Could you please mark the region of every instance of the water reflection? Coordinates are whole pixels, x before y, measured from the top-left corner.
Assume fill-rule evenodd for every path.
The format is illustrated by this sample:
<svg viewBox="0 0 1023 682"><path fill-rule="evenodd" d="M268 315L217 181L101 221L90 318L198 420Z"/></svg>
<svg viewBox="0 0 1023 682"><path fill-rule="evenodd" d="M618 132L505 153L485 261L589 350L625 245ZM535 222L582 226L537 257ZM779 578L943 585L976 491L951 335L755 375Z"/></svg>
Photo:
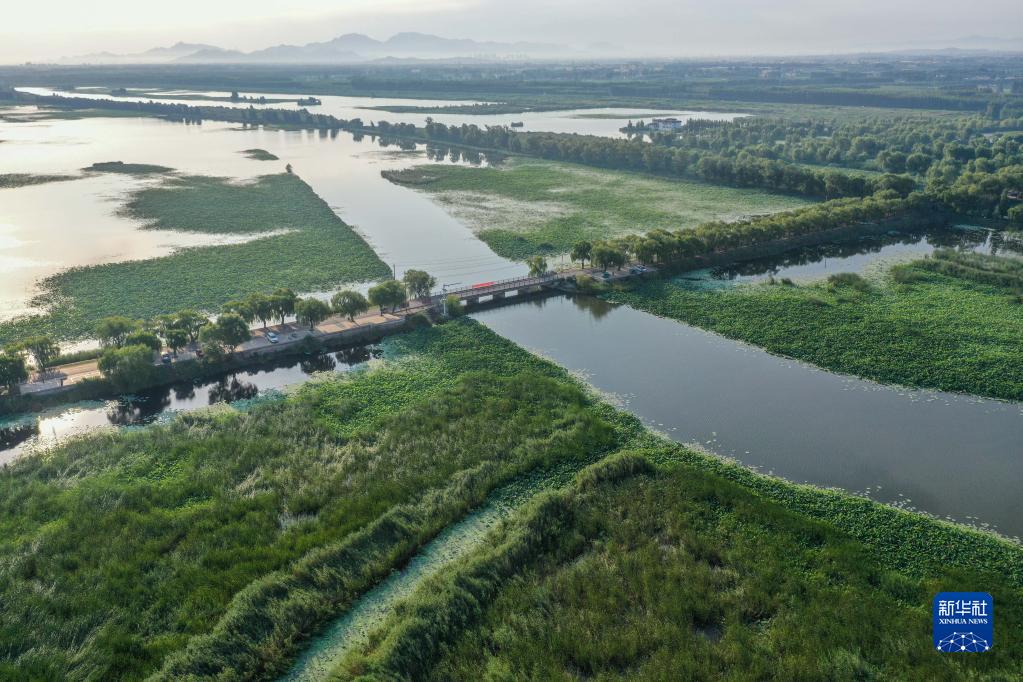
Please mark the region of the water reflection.
<svg viewBox="0 0 1023 682"><path fill-rule="evenodd" d="M151 420L171 406L172 402L169 389L165 393L137 396L127 396L112 402L108 407L106 413L109 424L115 426L125 426L145 423Z"/></svg>
<svg viewBox="0 0 1023 682"><path fill-rule="evenodd" d="M327 372L332 371L336 368L337 360L333 357L327 354L323 354L304 360L300 364L300 368L303 373L310 375L319 372Z"/></svg>
<svg viewBox="0 0 1023 682"><path fill-rule="evenodd" d="M711 269L700 275L690 274L681 278L693 281L705 280L708 274L711 279L736 283L761 281L771 278L818 278L837 272L858 272L880 260L903 260L922 257L939 248L952 248L996 255L1016 255L1022 252L1020 240L1011 233L969 226L939 227L910 232L895 231L879 235L869 235L853 241L810 246L792 250L777 256L751 260Z"/></svg>
<svg viewBox="0 0 1023 682"><path fill-rule="evenodd" d="M229 403L253 398L263 392L300 384L314 374L326 372L344 373L382 356L382 350L377 344L343 349L334 353L286 359L223 376L195 382L185 382L141 392L112 401L79 404L49 410L27 418L23 416L0 426L0 465L33 448L49 445L67 436L102 427L148 424L167 411L186 411L220 403Z"/></svg>
<svg viewBox="0 0 1023 682"><path fill-rule="evenodd" d="M609 315L615 306L615 305L601 299L587 296L575 296L570 299L579 310L587 312L592 319L596 321L600 321Z"/></svg>
<svg viewBox="0 0 1023 682"><path fill-rule="evenodd" d="M0 428L0 451L18 446L39 434L39 424L35 421L23 423L2 428Z"/></svg>

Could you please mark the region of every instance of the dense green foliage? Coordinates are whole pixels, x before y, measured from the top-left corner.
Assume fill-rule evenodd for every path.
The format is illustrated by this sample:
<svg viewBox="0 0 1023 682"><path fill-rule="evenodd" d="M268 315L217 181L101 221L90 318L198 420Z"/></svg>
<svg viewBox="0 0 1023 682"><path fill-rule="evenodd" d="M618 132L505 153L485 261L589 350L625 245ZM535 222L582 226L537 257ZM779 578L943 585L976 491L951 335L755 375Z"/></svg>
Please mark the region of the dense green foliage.
<svg viewBox="0 0 1023 682"><path fill-rule="evenodd" d="M237 591L278 569L268 584L286 584L293 575L309 589L311 576L288 568L303 557L312 572L354 569L362 589L499 482L541 464L588 458L611 444L612 430L577 389L552 378L564 375L471 323L418 333L396 341L391 352L424 354L352 378L308 385L295 397L238 414L230 411L184 416L169 425L132 433L96 435L64 445L45 457L27 458L0 475L3 612L0 616L0 676L138 678L155 669L169 652L180 650L193 635L210 632L227 610L253 620L288 616L288 612L246 611L245 600L232 604ZM329 562L329 548L406 502L405 522L419 529L397 546L382 545L372 569ZM274 667L294 637L316 620L315 610L291 614L298 620L273 623L293 634L232 651L253 665ZM320 584L316 606L322 619L356 586ZM431 490L437 491L435 517L426 524L414 505ZM473 478L472 485L446 487L460 471ZM61 613L58 624L41 613Z"/></svg>
<svg viewBox="0 0 1023 682"><path fill-rule="evenodd" d="M853 228L860 224L878 225L894 219L905 219L913 216L923 219L935 213L932 203L916 193L902 200L890 192L882 192L864 199L838 199L790 211L729 222L719 221L704 223L692 229L672 231L654 230L644 235L629 235L610 241L613 246L626 252L643 262L669 265L692 264L695 259L752 247L749 257L757 255L758 250L772 244L796 243L800 239L818 240L822 234L834 229Z"/></svg>
<svg viewBox="0 0 1023 682"><path fill-rule="evenodd" d="M27 380L29 375L24 356L21 353L0 349L0 389L4 389L5 392L10 392L21 383Z"/></svg>
<svg viewBox="0 0 1023 682"><path fill-rule="evenodd" d="M154 350L149 346L138 344L130 344L123 347L107 348L98 359L98 367L104 376L115 390L127 392L150 384L154 379L157 373L157 369L153 363Z"/></svg>
<svg viewBox="0 0 1023 682"><path fill-rule="evenodd" d="M410 124L392 124L382 121L376 123L375 131L384 136L417 137L446 144L498 150L559 161L565 161L606 168L638 171L689 178L741 187L752 187L813 197L832 198L868 195L883 189L894 189L905 196L916 186L910 177L888 174L881 176L847 175L837 171L822 171L811 167L743 154L720 155L693 148L674 149L663 145L650 144L640 139L615 139L597 136L537 132L517 133L502 126L489 126L484 129L474 125L448 126L436 122L427 124L420 130Z"/></svg>
<svg viewBox="0 0 1023 682"><path fill-rule="evenodd" d="M425 583L372 637L371 645L336 668L334 679L646 679L741 680L964 679L973 674L1008 680L1023 672L1016 653L1022 645L1023 593L994 574L984 575L999 605L999 643L988 656L936 656L931 645L930 599L937 591L958 589L964 576L944 569L914 578L886 567L869 548L827 525L785 510L738 485L687 466L655 467L636 453L608 459L584 472L573 488L543 497L493 537L487 548L459 562L454 569Z"/></svg>
<svg viewBox="0 0 1023 682"><path fill-rule="evenodd" d="M447 208L466 220L495 252L506 257L521 259L541 253L565 253L579 240L603 239L639 231L686 228L708 220L729 220L796 207L805 204L803 200L756 190L743 190L707 184L540 161L512 159L501 167L478 168L450 165L430 165L384 174L389 180L431 192Z"/></svg>
<svg viewBox="0 0 1023 682"><path fill-rule="evenodd" d="M285 286L301 291L326 290L344 282L373 280L387 275L388 269L361 237L341 221L328 205L295 175L281 174L261 177L248 184L236 184L222 179L201 177L169 178L165 184L142 189L130 197L124 209L154 229L196 231L219 234L253 234L251 242L181 249L165 257L69 269L41 282L44 292L36 302L47 309L47 314L0 323L0 339L16 339L40 330L66 339L88 336L100 318L119 315L148 320L185 307L215 312L227 301L240 299L249 294Z"/></svg>
<svg viewBox="0 0 1023 682"><path fill-rule="evenodd" d="M772 352L799 359L830 369L891 383L958 391L1013 400L1023 399L1023 309L1017 292L998 280L1007 276L998 269L1015 269L1018 287L1018 262L981 255L958 257L939 254L936 258L895 267L893 275L871 284L846 278L804 285L764 284L724 290L693 290L666 280L644 282L632 291L607 294L613 300L765 347ZM983 268L968 268L960 263L982 263Z"/></svg>
<svg viewBox="0 0 1023 682"><path fill-rule="evenodd" d="M166 426L84 437L0 471L0 599L0 677L136 679L160 670L162 679L182 679L192 674L268 678L282 671L304 639L498 486L518 476L564 462L580 467L607 451L635 442L656 445L658 457L693 468L685 476L732 494L735 488L698 472L705 469L735 479L782 504L831 522L874 549L876 559L849 559L862 572L886 576L883 584L906 585L904 578L877 571L874 563L922 576L939 564L999 573L1021 585L1019 549L997 539L840 494L795 486L644 436L637 422L584 395L564 371L523 351L469 320L397 336L386 342L386 364L351 376L306 384L292 397L254 405L246 414L227 409L181 416ZM532 548L580 547L593 537L570 529L566 515L550 528L571 530L572 536ZM756 514L786 527L800 524L759 500ZM722 541L696 525L691 535L704 547ZM757 553L750 559L753 585L769 584L775 573L756 574ZM813 523L808 538L831 538L835 533ZM594 489L611 477L590 473L587 486ZM1012 597L998 591L1007 618ZM714 517L721 505L705 504L703 513ZM516 574L531 562L511 561ZM756 536L768 551L770 536ZM725 536L740 544L739 530Z"/></svg>

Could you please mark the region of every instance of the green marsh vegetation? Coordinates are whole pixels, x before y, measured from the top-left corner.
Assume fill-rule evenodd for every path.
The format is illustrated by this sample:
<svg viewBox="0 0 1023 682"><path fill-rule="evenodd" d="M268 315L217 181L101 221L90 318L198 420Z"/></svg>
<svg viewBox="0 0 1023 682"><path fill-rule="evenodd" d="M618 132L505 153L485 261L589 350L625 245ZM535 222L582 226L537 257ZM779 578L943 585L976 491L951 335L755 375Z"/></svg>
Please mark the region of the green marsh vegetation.
<svg viewBox="0 0 1023 682"><path fill-rule="evenodd" d="M511 344L469 319L392 338L385 343L385 363L345 377L310 382L289 397L255 403L247 413L228 408L181 416L165 426L87 436L22 460L0 472L0 653L0 677L52 679L187 679L190 675L269 679L283 672L306 640L503 484L562 466L579 468L616 449L642 449L656 462L687 468L649 496L641 490L610 491L586 513L606 514L643 553L669 537L687 561L680 569L714 587L691 552L718 553L734 587L749 590L766 619L801 614L767 589L783 576L788 596L849 583L865 590L858 576L870 575L902 598L899 608L926 618L918 584L944 565L1003 576L992 583L1004 622L1016 623L1019 597L1002 584L1023 585L1019 547L997 538L830 491L789 484L666 442L644 431L638 421L589 396L565 371ZM519 549L515 539L487 544L506 567L481 574L482 584L497 577L470 612L478 615L501 606L509 567L527 590L543 562L559 571L562 559L599 541L602 526L586 521L572 491L562 502L540 499L541 518L522 522L544 540ZM579 480L595 495L612 481L651 470L631 457L611 462L609 472L591 471ZM725 614L743 611L745 600L728 591L708 597L707 619L720 614L725 640L732 636ZM656 643L688 626L693 594L679 601L678 622L655 621ZM596 611L614 607L625 587L578 595ZM828 522L870 547L874 554L829 552L850 542L820 522ZM435 635L430 620L409 620L421 636L457 643L455 630ZM658 573L637 561L649 591L683 589L669 580L657 586ZM679 519L664 518L665 505L641 507L659 496L679 504ZM764 621L737 626L734 636L763 637ZM464 631L476 619L458 611L448 622ZM753 653L771 652L771 642L757 642ZM628 627L641 627L627 603ZM745 523L760 531L744 541ZM794 560L801 571L780 574ZM661 534L649 533L646 523L662 526ZM852 646L834 634L834 646Z"/></svg>
<svg viewBox="0 0 1023 682"><path fill-rule="evenodd" d="M62 174L38 174L16 173L9 173L5 174L0 174L0 189L14 188L23 187L54 182L63 182L78 179L80 176Z"/></svg>
<svg viewBox="0 0 1023 682"><path fill-rule="evenodd" d="M894 570L876 549L821 521L790 511L741 485L671 459L668 445L614 455L580 473L573 486L538 498L491 538L486 547L460 560L446 573L431 578L370 636L370 643L336 667L332 679L659 679L728 680L859 679L1009 679L1019 675L1023 590L997 573L979 571L1003 608L996 646L984 657L936 657L931 644L931 599L937 591L954 589L977 575L918 564L908 570Z"/></svg>
<svg viewBox="0 0 1023 682"><path fill-rule="evenodd" d="M297 638L402 562L402 558L480 501L495 486L534 469L574 460L583 462L614 446L616 431L599 409L557 369L501 340L472 322L421 331L393 341L388 352L394 363L347 378L306 385L295 395L241 414L229 409L192 415L143 431L93 435L19 462L0 475L4 602L0 676L139 678L157 670L171 652L179 652L163 672L167 679L179 679L197 665L215 664L264 676L278 668Z"/></svg>
<svg viewBox="0 0 1023 682"><path fill-rule="evenodd" d="M0 120L14 123L31 122L38 122L52 120L79 120L91 118L117 118L146 116L144 112L125 110L116 110L103 107L75 109L74 110L39 106L31 109L24 108L0 110Z"/></svg>
<svg viewBox="0 0 1023 682"><path fill-rule="evenodd" d="M169 173L174 169L156 164L130 163L126 163L122 161L110 161L108 162L97 162L82 170L88 171L118 173L133 175L145 175Z"/></svg>
<svg viewBox="0 0 1023 682"><path fill-rule="evenodd" d="M427 191L456 215L464 219L495 252L506 257L520 259L539 254L566 253L579 240L599 240L652 229L677 229L712 220L724 220L791 209L808 204L804 199L757 190L745 190L697 182L662 178L628 172L596 169L576 165L512 157L500 168L474 168L450 165L430 165L384 175L390 180Z"/></svg>
<svg viewBox="0 0 1023 682"><path fill-rule="evenodd" d="M253 160L266 161L270 161L279 160L279 157L266 150L257 148L242 150L240 153Z"/></svg>
<svg viewBox="0 0 1023 682"><path fill-rule="evenodd" d="M696 290L665 280L644 282L632 290L609 293L607 298L704 328L763 347L772 352L816 364L827 369L889 383L962 392L1011 400L1023 400L1023 307L1020 294L1023 289L1023 266L1015 259L939 250L933 257L894 266L880 276L867 279L854 274L836 274L826 280L794 285L787 283L748 285L722 290Z"/></svg>
<svg viewBox="0 0 1023 682"><path fill-rule="evenodd" d="M122 315L137 319L149 319L184 308L213 311L252 292L286 287L299 291L325 290L347 282L369 281L387 276L389 270L361 237L345 224L299 177L289 174L276 174L241 183L219 178L167 175L160 184L143 188L128 196L122 210L144 223L144 229L197 232L221 235L252 235L250 242L185 248L164 257L70 269L43 280L36 302L47 314L0 323L0 340L13 340L41 332L62 339L87 337L101 318Z"/></svg>

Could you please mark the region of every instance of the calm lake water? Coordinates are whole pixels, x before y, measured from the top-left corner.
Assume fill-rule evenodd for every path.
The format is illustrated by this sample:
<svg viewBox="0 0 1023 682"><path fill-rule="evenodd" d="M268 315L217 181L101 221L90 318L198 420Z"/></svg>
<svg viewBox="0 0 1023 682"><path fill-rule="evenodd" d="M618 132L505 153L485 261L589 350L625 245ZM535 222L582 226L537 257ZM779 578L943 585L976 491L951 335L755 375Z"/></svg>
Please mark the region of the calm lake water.
<svg viewBox="0 0 1023 682"><path fill-rule="evenodd" d="M351 135L239 128L229 123L207 122L200 126L147 118L92 118L11 123L0 120L0 173L74 174L98 161L116 160L167 165L184 174L224 176L245 180L264 174L281 172L287 162L343 219L364 235L379 255L400 274L407 268L426 268L442 283L474 282L525 274L527 267L496 255L465 226L428 198L382 179L379 172L433 162L424 152L382 147L368 137L357 140ZM28 311L34 281L70 266L156 257L179 247L232 241L227 237L138 229L140 223L117 213L126 194L151 180L120 174L92 174L77 180L0 190L0 262L6 266L0 282L0 320ZM278 162L255 161L238 152L261 147L280 157Z"/></svg>
<svg viewBox="0 0 1023 682"><path fill-rule="evenodd" d="M962 521L987 523L1010 535L1023 535L1023 458L1023 408L1018 405L931 392L896 389L831 374L674 322L591 299L555 298L477 313L477 318L499 333L586 376L597 388L619 397L624 406L664 433L793 480L838 487ZM465 226L425 196L382 180L379 171L427 162L425 153L380 148L371 139L309 132L244 129L213 121L194 127L155 119L96 119L0 123L0 172L70 173L101 160L165 164L184 172L244 179L282 170L287 162L399 272L412 267L427 268L443 283L469 283L524 274L524 266L496 256ZM10 266L0 278L1 317L26 307L28 281L70 265L149 257L191 242L195 235L139 231L135 223L117 214L118 198L145 180L119 175L102 175L66 182L2 191L0 258ZM140 400L85 404L8 421L0 434L0 462L68 434L101 426L142 423L170 410L186 410L302 382L315 370L345 371L370 355L370 350L333 363L289 363L197 385L152 392ZM785 257L698 275L723 283L774 276L804 277L860 269L880 258L904 258L945 244L989 252L1014 248L987 231L962 230L920 235L889 235L848 246L801 250ZM258 146L281 157L275 162L253 161L237 152Z"/></svg>

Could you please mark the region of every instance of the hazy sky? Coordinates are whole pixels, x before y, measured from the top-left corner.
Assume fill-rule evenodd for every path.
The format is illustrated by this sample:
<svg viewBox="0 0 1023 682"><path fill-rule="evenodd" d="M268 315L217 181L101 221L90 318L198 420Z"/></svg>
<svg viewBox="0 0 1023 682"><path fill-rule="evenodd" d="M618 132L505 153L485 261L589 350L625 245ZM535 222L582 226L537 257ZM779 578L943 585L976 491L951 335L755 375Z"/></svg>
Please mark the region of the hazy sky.
<svg viewBox="0 0 1023 682"><path fill-rule="evenodd" d="M346 32L362 32L381 39L399 31L422 31L445 36L507 41L525 40L577 45L606 42L631 50L680 55L831 52L949 41L973 35L1023 39L1019 0L845 0L537 0L290 0L281 3L262 0L34 0L8 0L0 13L0 62L43 60L101 50L132 52L179 41L206 42L229 48L249 50L282 43L301 43L324 40Z"/></svg>

